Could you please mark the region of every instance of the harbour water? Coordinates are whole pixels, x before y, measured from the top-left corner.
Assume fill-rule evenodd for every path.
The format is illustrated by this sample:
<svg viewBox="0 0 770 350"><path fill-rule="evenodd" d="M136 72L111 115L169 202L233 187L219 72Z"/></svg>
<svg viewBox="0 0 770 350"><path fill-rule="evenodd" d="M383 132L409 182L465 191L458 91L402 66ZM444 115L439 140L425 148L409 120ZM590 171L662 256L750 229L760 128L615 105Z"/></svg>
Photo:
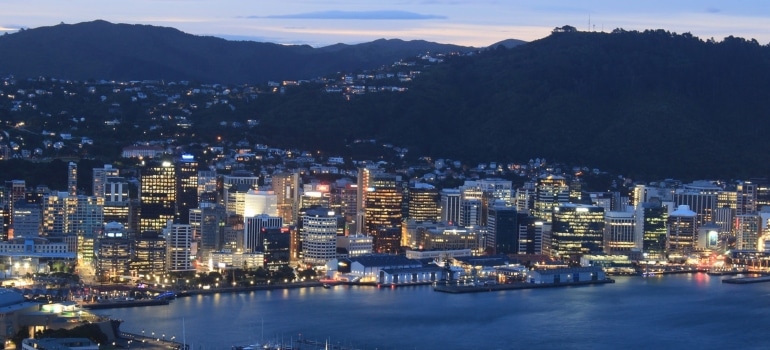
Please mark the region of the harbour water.
<svg viewBox="0 0 770 350"><path fill-rule="evenodd" d="M644 349L677 347L708 349L717 348L764 349L770 346L767 330L770 319L770 283L739 285L721 283L721 278L698 273L655 277L618 277L615 284L463 294L436 293L428 286L402 287L394 289L341 286L330 288L308 288L194 296L175 300L169 305L97 311L124 320L123 330L135 333L184 339L191 349L229 349L235 345L246 345L269 340L308 339L362 349L609 349L625 348Z"/></svg>

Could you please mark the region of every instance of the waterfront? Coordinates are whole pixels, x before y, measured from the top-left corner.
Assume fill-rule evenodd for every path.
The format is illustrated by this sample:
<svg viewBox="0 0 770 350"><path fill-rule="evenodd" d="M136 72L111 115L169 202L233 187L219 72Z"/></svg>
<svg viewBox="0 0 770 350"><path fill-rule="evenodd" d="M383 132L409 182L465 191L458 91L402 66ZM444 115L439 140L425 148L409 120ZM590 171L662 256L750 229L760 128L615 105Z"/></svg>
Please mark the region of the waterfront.
<svg viewBox="0 0 770 350"><path fill-rule="evenodd" d="M265 340L299 338L326 340L363 349L477 349L558 348L562 349L603 348L667 348L681 346L705 348L733 347L744 348L766 348L767 339L761 325L770 319L770 283L743 285L722 284L721 278L699 273L656 277L618 277L615 284L464 294L435 293L430 286L402 287L394 289L342 286L325 289L321 287L194 296L176 299L170 305L97 311L125 321L122 330L130 332L182 337L184 318L186 339L193 349L228 349L234 345L245 345L260 341L263 329Z"/></svg>

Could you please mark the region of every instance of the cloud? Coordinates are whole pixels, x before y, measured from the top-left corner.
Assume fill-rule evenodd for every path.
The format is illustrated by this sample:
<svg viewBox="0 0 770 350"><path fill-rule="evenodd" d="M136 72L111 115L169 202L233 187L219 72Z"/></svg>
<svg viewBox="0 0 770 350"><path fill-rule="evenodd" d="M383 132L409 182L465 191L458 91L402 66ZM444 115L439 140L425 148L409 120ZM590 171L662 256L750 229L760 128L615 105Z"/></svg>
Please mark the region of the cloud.
<svg viewBox="0 0 770 350"><path fill-rule="evenodd" d="M283 19L324 19L343 20L347 19L356 20L414 20L437 19L445 19L448 17L439 15L422 14L411 12L393 10L395 11L324 11L282 15L256 16L249 16L246 18L260 18Z"/></svg>

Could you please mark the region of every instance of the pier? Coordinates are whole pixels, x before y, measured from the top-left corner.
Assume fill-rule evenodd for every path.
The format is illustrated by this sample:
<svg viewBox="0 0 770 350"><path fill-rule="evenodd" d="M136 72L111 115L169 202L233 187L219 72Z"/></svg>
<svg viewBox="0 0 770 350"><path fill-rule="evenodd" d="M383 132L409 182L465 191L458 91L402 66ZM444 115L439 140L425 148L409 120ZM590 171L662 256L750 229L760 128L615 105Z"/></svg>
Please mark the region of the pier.
<svg viewBox="0 0 770 350"><path fill-rule="evenodd" d="M434 286L434 291L454 294L467 293L490 292L496 291L515 290L525 289L548 288L591 285L600 284L615 283L615 280L611 279L605 279L603 280L596 280L572 282L554 283L523 283L499 284L479 286L463 285L438 285Z"/></svg>
<svg viewBox="0 0 770 350"><path fill-rule="evenodd" d="M770 282L770 276L764 275L763 276L741 277L723 279L721 283L736 284L748 284L757 283Z"/></svg>

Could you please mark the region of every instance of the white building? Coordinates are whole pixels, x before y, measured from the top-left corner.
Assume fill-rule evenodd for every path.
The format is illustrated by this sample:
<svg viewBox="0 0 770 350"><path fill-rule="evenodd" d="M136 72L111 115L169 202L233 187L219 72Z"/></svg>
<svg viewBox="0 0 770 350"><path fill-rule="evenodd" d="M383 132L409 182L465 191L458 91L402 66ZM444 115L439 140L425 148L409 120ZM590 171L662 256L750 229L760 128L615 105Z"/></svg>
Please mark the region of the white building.
<svg viewBox="0 0 770 350"><path fill-rule="evenodd" d="M194 256L192 253L192 237L193 233L192 226L188 224L174 224L170 222L164 230L164 234L167 242L166 247L166 265L168 271L189 271L195 269L191 262Z"/></svg>
<svg viewBox="0 0 770 350"><path fill-rule="evenodd" d="M301 218L302 224L300 231L303 259L304 263L316 266L323 266L329 261L336 258L337 244L337 234L338 218L333 211L324 208L308 210Z"/></svg>

